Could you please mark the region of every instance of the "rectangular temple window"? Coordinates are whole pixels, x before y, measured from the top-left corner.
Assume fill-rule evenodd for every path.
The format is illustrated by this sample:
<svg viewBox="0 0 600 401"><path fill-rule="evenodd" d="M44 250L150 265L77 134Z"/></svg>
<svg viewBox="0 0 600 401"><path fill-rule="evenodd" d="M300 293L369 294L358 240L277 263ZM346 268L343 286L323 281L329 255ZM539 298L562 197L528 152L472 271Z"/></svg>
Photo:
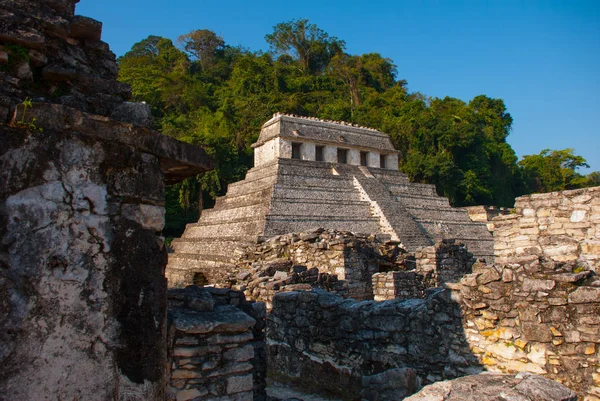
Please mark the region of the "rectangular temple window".
<svg viewBox="0 0 600 401"><path fill-rule="evenodd" d="M347 158L348 150L346 149L337 149L337 159L338 163L342 164L346 164L347 162Z"/></svg>
<svg viewBox="0 0 600 401"><path fill-rule="evenodd" d="M292 159L301 159L301 143L292 143Z"/></svg>
<svg viewBox="0 0 600 401"><path fill-rule="evenodd" d="M324 146L316 146L315 151L315 160L320 162L324 161Z"/></svg>
<svg viewBox="0 0 600 401"><path fill-rule="evenodd" d="M368 164L367 160L368 154L368 152L365 152L361 151L360 154L360 165L363 166L367 166Z"/></svg>
<svg viewBox="0 0 600 401"><path fill-rule="evenodd" d="M386 155L381 154L380 157L380 168L387 168L387 164Z"/></svg>

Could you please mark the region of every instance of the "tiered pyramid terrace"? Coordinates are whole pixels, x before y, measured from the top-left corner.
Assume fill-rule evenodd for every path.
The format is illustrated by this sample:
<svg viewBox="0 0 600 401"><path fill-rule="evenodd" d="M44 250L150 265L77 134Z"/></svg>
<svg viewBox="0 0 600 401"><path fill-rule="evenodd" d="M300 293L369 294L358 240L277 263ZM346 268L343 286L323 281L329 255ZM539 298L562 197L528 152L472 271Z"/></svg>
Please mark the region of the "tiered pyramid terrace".
<svg viewBox="0 0 600 401"><path fill-rule="evenodd" d="M493 240L484 223L472 222L465 210L451 207L447 199L437 195L433 185L409 182L407 176L397 170L398 154L387 135L375 130L345 123L277 114L263 126L255 147L255 167L249 170L244 180L229 185L226 195L217 199L215 207L204 211L199 221L188 225L182 237L173 241L174 253L170 253L167 274L171 286L191 284L199 272L211 283L221 282L235 263L245 245L279 234L305 231L319 227L363 233L376 233L400 241L409 252L421 246L427 246L442 238L454 238L465 243L474 255L491 261L493 254Z"/></svg>

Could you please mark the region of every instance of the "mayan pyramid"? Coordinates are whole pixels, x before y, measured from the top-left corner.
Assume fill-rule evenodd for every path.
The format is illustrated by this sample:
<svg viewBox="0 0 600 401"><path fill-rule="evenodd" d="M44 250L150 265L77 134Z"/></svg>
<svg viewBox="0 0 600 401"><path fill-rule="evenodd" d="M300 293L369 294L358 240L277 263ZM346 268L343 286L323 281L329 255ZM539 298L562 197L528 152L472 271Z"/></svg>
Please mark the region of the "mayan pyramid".
<svg viewBox="0 0 600 401"><path fill-rule="evenodd" d="M244 246L275 235L306 231L320 227L360 233L376 233L401 242L405 249L412 251L421 246L428 246L442 238L453 238L464 243L474 255L491 261L493 256L493 240L484 223L472 222L464 209L451 207L447 198L437 196L434 185L410 183L406 175L398 171L398 154L387 135L376 130L345 123L279 114L275 114L262 128L258 141L254 145L254 167L248 171L244 180L230 184L226 195L217 199L215 207L204 211L197 223L188 224L182 237L173 241L166 274L171 286L191 284L199 273L210 283L222 280L241 254Z"/></svg>

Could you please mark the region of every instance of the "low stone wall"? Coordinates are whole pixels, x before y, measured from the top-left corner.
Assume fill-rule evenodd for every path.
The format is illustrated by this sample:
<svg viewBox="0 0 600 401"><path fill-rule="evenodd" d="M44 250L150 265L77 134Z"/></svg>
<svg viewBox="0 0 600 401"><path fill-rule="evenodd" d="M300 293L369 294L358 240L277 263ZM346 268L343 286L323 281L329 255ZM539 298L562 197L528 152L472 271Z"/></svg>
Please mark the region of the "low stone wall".
<svg viewBox="0 0 600 401"><path fill-rule="evenodd" d="M346 399L353 399L362 391L363 383L374 383L367 378L396 368L410 368L423 383L475 373L481 370L475 357L471 355L463 333L458 303L452 302L450 290L439 290L426 299L398 300L381 302L345 300L330 293L321 291L280 293L274 297L273 309L267 323L267 335L269 375L293 382L314 391L318 390L332 392Z"/></svg>
<svg viewBox="0 0 600 401"><path fill-rule="evenodd" d="M496 217L493 221L495 226L495 255L497 263L531 262L542 256L558 262L577 261L591 267L599 274L600 248L600 186L582 189L523 196L516 199L514 214Z"/></svg>
<svg viewBox="0 0 600 401"><path fill-rule="evenodd" d="M464 245L451 240L443 240L430 247L418 248L410 262L396 268L403 268L403 271L392 271L381 273L377 273L372 276L374 299L380 301L394 299L425 298L425 289L438 287L446 283L457 282L466 274L471 272L475 261Z"/></svg>
<svg viewBox="0 0 600 401"><path fill-rule="evenodd" d="M529 372L542 375L564 384L590 400L597 400L600 395L600 279L590 270L580 270L575 263L563 264L537 261L526 265L487 266L475 265L475 272L467 275L457 283L446 283L446 289L430 290L426 299L397 300L381 302L356 302L339 298L332 294L315 292L279 294L275 296L268 328L269 368L274 375L280 374L301 385L316 386L351 399L350 394L360 392L364 377L399 368L412 368L423 383L461 376L483 369L508 373Z"/></svg>
<svg viewBox="0 0 600 401"><path fill-rule="evenodd" d="M452 239L444 239L432 246L420 248L415 252L416 267L416 271L423 276L427 287L437 287L452 282L457 282L466 274L471 272L476 259L468 251L464 244L457 243Z"/></svg>
<svg viewBox="0 0 600 401"><path fill-rule="evenodd" d="M266 311L262 303L247 303L242 293L230 290L191 286L184 289L169 289L169 362L170 368L167 399L181 401L190 400L259 401L266 399L266 356L263 330L265 325Z"/></svg>

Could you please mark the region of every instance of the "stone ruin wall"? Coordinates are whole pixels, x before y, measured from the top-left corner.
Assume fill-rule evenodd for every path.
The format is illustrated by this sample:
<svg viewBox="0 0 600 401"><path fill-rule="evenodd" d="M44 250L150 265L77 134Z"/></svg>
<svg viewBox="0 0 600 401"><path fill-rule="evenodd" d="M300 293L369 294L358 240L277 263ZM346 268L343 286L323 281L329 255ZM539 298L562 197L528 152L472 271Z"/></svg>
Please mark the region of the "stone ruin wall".
<svg viewBox="0 0 600 401"><path fill-rule="evenodd" d="M395 300L382 302L345 300L327 292L294 292L277 294L273 301L273 309L267 323L268 366L269 374L283 381L287 380L305 387L333 393L345 399L353 399L364 390L363 383L368 383L372 377L394 369L394 375L401 375L395 381L405 382L405 386L398 389L400 398L409 394L417 388L420 382L425 383L475 373L481 370L475 357L471 354L463 334L459 305L451 300L449 291L439 291L425 299Z"/></svg>
<svg viewBox="0 0 600 401"><path fill-rule="evenodd" d="M600 187L589 188L523 196L516 199L515 213L497 217L493 221L494 225L495 255L497 263L529 262L544 257L558 262L576 261L593 269L599 274L600 252Z"/></svg>
<svg viewBox="0 0 600 401"><path fill-rule="evenodd" d="M184 289L170 289L168 294L169 302L169 332L168 339L169 361L167 400L193 400L197 401L210 400L260 401L266 398L266 354L264 329L266 322L266 309L263 303L247 302L241 292L226 289L206 288L191 286Z"/></svg>
<svg viewBox="0 0 600 401"><path fill-rule="evenodd" d="M408 253L400 247L398 241L382 240L373 235L369 236L334 230L319 229L314 231L290 234L273 237L264 242L248 247L234 269L215 284L219 286L243 291L248 299L266 303L267 310L271 310L273 296L279 292L304 291L320 288L346 298L358 300L379 300L405 298L423 298L426 289L436 287L448 281L455 281L470 271L475 260L462 244L456 244L454 240L444 240L431 247L419 248L416 253Z"/></svg>
<svg viewBox="0 0 600 401"><path fill-rule="evenodd" d="M0 399L13 400L55 399L106 400L161 400L165 399L167 350L167 309L165 269L167 257L161 232L164 224L164 184L207 170L212 163L202 150L179 142L146 128L150 120L147 106L126 102L130 95L130 87L116 81L117 69L114 56L100 39L102 24L89 18L74 16L75 0L28 1L24 0L1 0L0 7L0 134L3 138L0 147L0 299Z"/></svg>
<svg viewBox="0 0 600 401"><path fill-rule="evenodd" d="M498 216L511 214L515 209L510 208L491 206L486 206L480 205L478 206L472 206L462 208L465 209L469 215L470 219L475 222L481 222L486 223L488 230L493 233L495 227L494 226L493 219Z"/></svg>
<svg viewBox="0 0 600 401"><path fill-rule="evenodd" d="M274 297L273 308L268 324L269 370L301 384L316 382L324 389L344 395L347 389L360 391L365 376L380 374L389 369L412 368L423 384L487 370L511 373L532 372L556 380L577 391L589 401L600 398L600 280L590 271L573 273L574 265L559 266L549 262L525 265L482 266L456 283L448 283L445 290L432 291L426 299L392 300L382 302L345 300L328 293L281 293Z"/></svg>
<svg viewBox="0 0 600 401"><path fill-rule="evenodd" d="M452 238L440 241L433 246L418 248L412 257L404 259L403 270L395 270L372 274L373 300L380 301L395 299L424 298L428 289L442 286L446 283L458 282L465 274L471 273L475 260L464 245L456 242Z"/></svg>
<svg viewBox="0 0 600 401"><path fill-rule="evenodd" d="M372 299L371 275L379 269L379 262L384 260L377 254L378 241L376 237L332 230L320 229L312 232L298 233L273 237L263 243L250 247L232 272L229 280L234 288L245 292L248 298L265 302L270 310L273 294L283 291L309 290L313 287L323 288L343 296L361 300Z"/></svg>

